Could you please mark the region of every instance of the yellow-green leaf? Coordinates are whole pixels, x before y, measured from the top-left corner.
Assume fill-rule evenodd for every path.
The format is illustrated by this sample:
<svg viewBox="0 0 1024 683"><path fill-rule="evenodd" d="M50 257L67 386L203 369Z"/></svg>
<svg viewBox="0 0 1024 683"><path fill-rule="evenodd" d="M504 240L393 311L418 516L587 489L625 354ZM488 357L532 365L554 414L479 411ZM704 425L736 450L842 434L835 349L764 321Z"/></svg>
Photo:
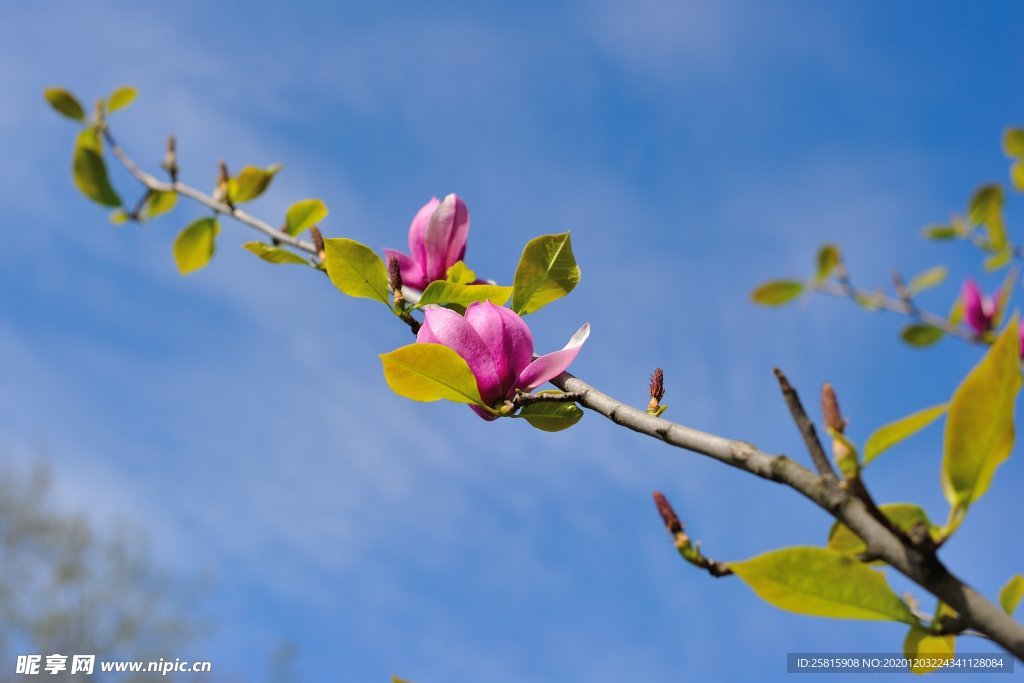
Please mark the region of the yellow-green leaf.
<svg viewBox="0 0 1024 683"><path fill-rule="evenodd" d="M819 250L817 256L817 267L816 282L822 282L828 279L834 270L840 259L840 253L838 247L832 244L825 244Z"/></svg>
<svg viewBox="0 0 1024 683"><path fill-rule="evenodd" d="M863 565L855 559L830 549L813 547L793 547L768 552L741 562L730 562L728 566L765 601L781 609L807 615L837 618L887 620L916 624L917 620L908 607L890 588L883 574Z"/></svg>
<svg viewBox="0 0 1024 683"><path fill-rule="evenodd" d="M954 301L950 309L948 320L951 325L959 325L963 319L963 303L962 299L959 295Z"/></svg>
<svg viewBox="0 0 1024 683"><path fill-rule="evenodd" d="M911 324L904 327L901 333L901 338L909 345L921 348L929 346L936 343L941 339L944 333L941 329L929 325L919 324Z"/></svg>
<svg viewBox="0 0 1024 683"><path fill-rule="evenodd" d="M1014 316L979 363L970 372L953 394L946 423L942 475L943 491L954 511L960 514L987 491L997 466L1009 456L1014 442L1014 407L1021 384L1018 356L1020 351L1017 317Z"/></svg>
<svg viewBox="0 0 1024 683"><path fill-rule="evenodd" d="M464 262L460 260L446 270L446 281L456 284L469 285L474 283L477 278L476 273L467 266Z"/></svg>
<svg viewBox="0 0 1024 683"><path fill-rule="evenodd" d="M972 223L985 226L988 234L989 249L993 251L1002 250L1006 243L1006 235L1002 217L1004 201L1004 195L1002 187L996 184L990 184L981 187L972 196L968 210L968 218Z"/></svg>
<svg viewBox="0 0 1024 683"><path fill-rule="evenodd" d="M108 101L108 108L110 112L118 110L128 106L136 99L138 93L134 87L128 86L121 86L113 92Z"/></svg>
<svg viewBox="0 0 1024 683"><path fill-rule="evenodd" d="M466 361L453 350L440 344L414 343L381 355L385 377L390 388L403 397L422 402L444 400L483 406L475 378Z"/></svg>
<svg viewBox="0 0 1024 683"><path fill-rule="evenodd" d="M944 282L948 274L948 268L942 264L931 268L919 274L910 280L908 288L911 294L917 294L928 289L936 286Z"/></svg>
<svg viewBox="0 0 1024 683"><path fill-rule="evenodd" d="M919 506L911 503L888 503L879 506L880 511L899 529L909 532L918 521L923 522L928 528L930 535L934 538L938 538L941 531L940 527L935 526L929 519L926 512ZM849 555L857 555L866 551L866 546L862 540L843 524L837 521L831 527L828 538L828 547L838 552Z"/></svg>
<svg viewBox="0 0 1024 683"><path fill-rule="evenodd" d="M1024 575L1018 574L1010 579L1002 588L999 594L999 603L1008 616L1013 614L1024 596Z"/></svg>
<svg viewBox="0 0 1024 683"><path fill-rule="evenodd" d="M177 237L173 246L173 252L176 263L181 274L186 275L206 266L215 252L215 239L220 230L218 221L210 216L195 221L185 228Z"/></svg>
<svg viewBox="0 0 1024 683"><path fill-rule="evenodd" d="M109 217L110 222L115 225L121 225L127 222L131 218L127 211L122 208L118 208L111 213Z"/></svg>
<svg viewBox="0 0 1024 683"><path fill-rule="evenodd" d="M528 242L523 252L514 277L512 299L512 309L522 315L534 312L569 293L579 282L581 273L573 254L569 232L559 234L543 235Z"/></svg>
<svg viewBox="0 0 1024 683"><path fill-rule="evenodd" d="M904 655L910 662L910 672L917 674L923 674L931 672L943 667L933 664L953 656L955 649L955 635L934 635L918 626L912 626L907 635L904 642Z"/></svg>
<svg viewBox="0 0 1024 683"><path fill-rule="evenodd" d="M1013 127L1006 130L1003 137L1003 149L1005 154L1010 157L1020 158L1024 157L1024 128Z"/></svg>
<svg viewBox="0 0 1024 683"><path fill-rule="evenodd" d="M922 231L923 236L928 239L935 240L948 240L958 237L958 231L954 226L948 225L933 225L931 226L926 226Z"/></svg>
<svg viewBox="0 0 1024 683"><path fill-rule="evenodd" d="M322 222L328 215L328 210L324 202L319 199L312 198L298 201L287 210L285 230L289 235L297 236L307 229Z"/></svg>
<svg viewBox="0 0 1024 683"><path fill-rule="evenodd" d="M1008 265L1012 259L1013 253L1008 244L1005 244L999 251L985 259L983 263L983 267L986 271L990 272L998 270Z"/></svg>
<svg viewBox="0 0 1024 683"><path fill-rule="evenodd" d="M553 432L561 431L575 425L583 416L583 411L573 402L542 402L524 405L517 416L524 418L531 426L544 431Z"/></svg>
<svg viewBox="0 0 1024 683"><path fill-rule="evenodd" d="M920 410L893 422L887 424L874 431L869 437L864 448L865 464L870 462L883 452L898 443L915 434L932 423L945 413L949 405L945 403Z"/></svg>
<svg viewBox="0 0 1024 683"><path fill-rule="evenodd" d="M375 299L389 306L388 273L382 259L370 248L354 240L346 238L325 239L326 260L325 266L331 282L344 293L354 297Z"/></svg>
<svg viewBox="0 0 1024 683"><path fill-rule="evenodd" d="M257 241L252 241L241 245L247 250L255 254L265 261L275 264L286 264L309 265L306 259L288 250Z"/></svg>
<svg viewBox="0 0 1024 683"><path fill-rule="evenodd" d="M1010 172L1010 179L1015 189L1019 191L1024 191L1024 161L1018 161L1011 165Z"/></svg>
<svg viewBox="0 0 1024 683"><path fill-rule="evenodd" d="M231 201L236 204L250 201L257 198L266 190L273 178L284 167L279 164L274 164L264 169L253 166L245 166L236 178L229 178L228 189L228 195Z"/></svg>
<svg viewBox="0 0 1024 683"><path fill-rule="evenodd" d="M68 118L79 121L84 121L86 116L83 108L79 101L67 90L55 87L44 90L44 97L55 110Z"/></svg>
<svg viewBox="0 0 1024 683"><path fill-rule="evenodd" d="M177 193L172 191L152 191L146 200L143 211L144 218L149 220L166 213L170 211L176 206L177 200Z"/></svg>
<svg viewBox="0 0 1024 683"><path fill-rule="evenodd" d="M804 291L805 287L802 282L794 280L779 280L766 283L755 289L750 296L755 303L768 306L781 306L800 296Z"/></svg>
<svg viewBox="0 0 1024 683"><path fill-rule="evenodd" d="M123 203L111 184L107 172L106 165L101 154L101 143L97 133L92 129L86 129L77 137L73 159L73 176L76 187L88 198L104 206L113 207L120 207Z"/></svg>
<svg viewBox="0 0 1024 683"><path fill-rule="evenodd" d="M439 280L430 283L423 292L417 306L424 306L430 304L456 304L467 308L472 302L488 300L499 306L503 306L512 294L512 288L494 285L465 285Z"/></svg>

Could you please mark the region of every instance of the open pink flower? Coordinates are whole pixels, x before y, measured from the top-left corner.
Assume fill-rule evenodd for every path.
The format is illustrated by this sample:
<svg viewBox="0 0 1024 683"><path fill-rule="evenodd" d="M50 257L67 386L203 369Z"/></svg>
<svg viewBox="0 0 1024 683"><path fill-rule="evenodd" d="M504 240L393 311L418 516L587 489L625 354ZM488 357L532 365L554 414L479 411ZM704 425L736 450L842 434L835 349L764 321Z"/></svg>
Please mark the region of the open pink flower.
<svg viewBox="0 0 1024 683"><path fill-rule="evenodd" d="M468 364L476 379L481 398L488 406L495 407L514 396L517 389L528 392L560 374L571 364L589 335L589 324L583 325L563 349L533 359L533 341L530 329L520 316L508 308L497 306L488 301L471 303L463 316L451 310L439 307L430 307L425 312L425 320L417 335L417 342L442 344L456 351ZM470 406L484 419L493 420L494 416L477 406Z"/></svg>
<svg viewBox="0 0 1024 683"><path fill-rule="evenodd" d="M999 294L997 289L992 296L987 296L982 293L977 283L972 279L968 278L963 282L962 295L964 318L976 334L980 335L990 330L993 326L997 312L997 302Z"/></svg>
<svg viewBox="0 0 1024 683"><path fill-rule="evenodd" d="M464 258L470 222L466 205L456 194L448 194L442 202L434 197L419 210L411 223L409 233L410 255L394 250L384 249L386 261L390 262L392 258L397 259L403 282L407 286L422 290L432 281L446 279L448 268Z"/></svg>

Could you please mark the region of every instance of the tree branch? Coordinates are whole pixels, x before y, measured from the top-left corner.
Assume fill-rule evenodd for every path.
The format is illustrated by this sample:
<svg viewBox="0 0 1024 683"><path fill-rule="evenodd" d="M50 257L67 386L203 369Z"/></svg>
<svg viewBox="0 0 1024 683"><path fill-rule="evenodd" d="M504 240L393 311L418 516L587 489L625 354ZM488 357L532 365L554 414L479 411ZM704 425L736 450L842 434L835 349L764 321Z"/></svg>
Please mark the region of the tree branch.
<svg viewBox="0 0 1024 683"><path fill-rule="evenodd" d="M868 301L877 308L902 315L910 318L921 324L937 328L950 335L972 343L978 343L978 339L973 333L963 327L951 324L946 318L937 314L922 310L915 305L908 301L887 296L881 292L875 292L854 288L849 281L839 283L829 282L823 282L815 286L813 291L840 298L845 298L857 301Z"/></svg>
<svg viewBox="0 0 1024 683"><path fill-rule="evenodd" d="M132 160L116 142L108 128L104 125L103 134L114 155L135 179L151 191L166 192L174 192L191 199L216 212L227 215L252 228L257 230L274 239L318 258L317 250L313 244L284 232L253 216L180 181L164 182L144 171Z"/></svg>
<svg viewBox="0 0 1024 683"><path fill-rule="evenodd" d="M971 587L954 576L933 553L924 553L900 539L868 510L863 501L833 483L835 476L826 457L824 469L820 461L823 451L815 433L800 429L822 475L816 474L784 455L768 455L749 443L704 432L658 417L614 399L567 372L550 380L553 385L574 397L574 401L619 425L679 448L704 455L767 480L783 484L804 496L845 525L865 542L868 554L884 561L954 609L966 625L990 638L1020 659L1024 661L1024 627ZM158 180L138 167L117 144L105 127L102 132L114 155L139 182L152 191L174 191L283 243L319 258L316 247L177 180L167 183ZM945 319L921 312L913 315L902 302L879 297L880 307L910 316L955 336L975 341L966 331L949 325ZM817 290L850 298L859 294L847 282L842 285L824 283Z"/></svg>
<svg viewBox="0 0 1024 683"><path fill-rule="evenodd" d="M752 444L707 433L651 415L606 395L570 373L563 373L551 381L561 390L581 393L580 404L606 417L616 424L665 442L673 446L701 454L768 480L783 484L804 496L848 527L865 542L869 553L885 562L954 609L969 627L989 637L1024 662L1024 628L976 590L956 577L933 555L928 555L903 542L870 513L864 503L839 487L831 486L821 477L784 455L770 455L759 450Z"/></svg>

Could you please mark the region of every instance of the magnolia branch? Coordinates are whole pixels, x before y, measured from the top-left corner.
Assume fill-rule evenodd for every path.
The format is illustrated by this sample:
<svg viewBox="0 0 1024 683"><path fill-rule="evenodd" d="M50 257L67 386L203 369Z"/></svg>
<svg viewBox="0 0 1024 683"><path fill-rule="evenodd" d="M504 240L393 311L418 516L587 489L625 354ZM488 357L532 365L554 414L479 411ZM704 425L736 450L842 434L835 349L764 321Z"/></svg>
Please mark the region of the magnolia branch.
<svg viewBox="0 0 1024 683"><path fill-rule="evenodd" d="M136 180L152 192L175 192L192 200L214 211L231 217L248 226L261 232L279 242L308 253L314 257L318 257L318 251L313 244L293 236L229 204L184 183L177 179L177 168L171 173L172 182L161 181L141 169L123 150L116 142L108 128L104 125L103 134L114 155Z"/></svg>
<svg viewBox="0 0 1024 683"><path fill-rule="evenodd" d="M942 330L946 334L974 343L978 341L976 336L962 327L951 323L945 317L918 308L909 297L892 298L879 291L871 291L855 288L846 281L837 282L823 282L816 285L814 291L831 296L848 299L858 302L868 302L872 307L906 316L922 324Z"/></svg>
<svg viewBox="0 0 1024 683"><path fill-rule="evenodd" d="M604 416L616 424L680 448L704 455L767 480L780 483L798 492L846 526L865 542L869 554L882 560L954 609L968 626L992 639L1020 659L1024 661L1024 628L976 590L953 575L934 553L926 553L902 540L875 517L862 500L784 455L769 455L747 442L727 438L704 432L654 416L611 397L569 373L562 373L551 382L563 391L581 393L579 404Z"/></svg>
<svg viewBox="0 0 1024 683"><path fill-rule="evenodd" d="M1024 628L976 590L953 575L938 558L934 549L923 549L897 534L877 517L866 503L839 483L827 460L822 463L823 452L812 425L808 430L794 404L787 399L821 475L817 474L784 455L771 455L746 442L715 435L672 422L613 398L565 371L550 382L577 403L605 417L616 424L682 449L706 456L764 479L782 484L799 493L846 526L865 542L867 554L885 562L954 609L965 625L990 638L1020 659L1024 661ZM320 251L316 246L292 236L242 211L179 181L172 171L172 182L162 182L139 168L116 143L107 129L103 133L114 155L136 179L150 191L173 191L240 222L278 241L317 257ZM975 341L969 333L948 323L944 318L918 310L907 302L853 289L844 278L840 284L822 283L817 291L849 298L868 296L881 308L906 315L968 341ZM703 557L697 564L716 576L728 575L727 566Z"/></svg>

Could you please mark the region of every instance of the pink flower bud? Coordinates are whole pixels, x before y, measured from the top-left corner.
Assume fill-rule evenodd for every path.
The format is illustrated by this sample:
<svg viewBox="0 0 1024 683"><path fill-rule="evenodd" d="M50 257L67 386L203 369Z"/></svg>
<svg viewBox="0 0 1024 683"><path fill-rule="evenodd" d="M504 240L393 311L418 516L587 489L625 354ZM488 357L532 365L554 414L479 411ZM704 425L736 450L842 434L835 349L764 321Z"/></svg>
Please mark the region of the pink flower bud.
<svg viewBox="0 0 1024 683"><path fill-rule="evenodd" d="M402 281L407 286L422 290L431 282L446 279L448 268L464 258L469 228L468 210L464 202L455 194L450 194L441 201L434 197L419 210L410 225L409 236L410 255L390 249L384 249L386 263L396 258L400 268Z"/></svg>

